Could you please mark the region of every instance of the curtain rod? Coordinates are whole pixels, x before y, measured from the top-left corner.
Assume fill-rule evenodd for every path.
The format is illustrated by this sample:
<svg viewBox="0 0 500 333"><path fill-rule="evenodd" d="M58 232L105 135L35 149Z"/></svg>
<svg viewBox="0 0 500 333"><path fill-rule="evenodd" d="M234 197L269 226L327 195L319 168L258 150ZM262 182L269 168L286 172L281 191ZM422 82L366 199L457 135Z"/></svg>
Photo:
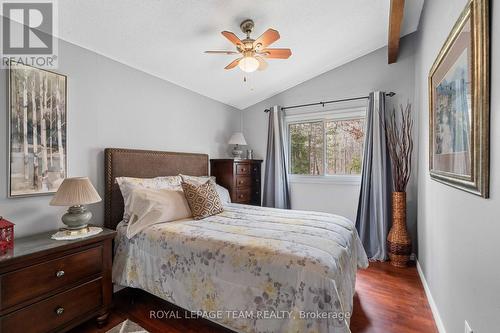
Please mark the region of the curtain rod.
<svg viewBox="0 0 500 333"><path fill-rule="evenodd" d="M313 106L318 105L322 105L324 108L325 104L327 104L341 102L359 100L363 99L367 99L370 97L368 96L362 96L364 97L359 97L343 99L320 102L305 104L289 106L285 107L281 107L281 110L291 109L296 108ZM395 95L395 93L394 92L390 92L385 94L387 96L391 97ZM264 112L267 112L266 113L270 111L270 109L265 109Z"/></svg>

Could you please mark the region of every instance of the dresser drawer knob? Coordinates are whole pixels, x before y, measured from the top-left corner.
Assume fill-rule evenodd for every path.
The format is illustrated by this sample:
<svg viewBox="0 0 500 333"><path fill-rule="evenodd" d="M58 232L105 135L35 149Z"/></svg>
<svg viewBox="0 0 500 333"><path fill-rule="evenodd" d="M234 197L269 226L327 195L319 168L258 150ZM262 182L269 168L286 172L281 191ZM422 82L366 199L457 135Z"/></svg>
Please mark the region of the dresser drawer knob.
<svg viewBox="0 0 500 333"><path fill-rule="evenodd" d="M59 270L58 272L57 270L56 277L59 278L60 278L64 276L65 274L64 270Z"/></svg>
<svg viewBox="0 0 500 333"><path fill-rule="evenodd" d="M62 307L58 307L55 311L58 316L61 316L64 312L64 308Z"/></svg>

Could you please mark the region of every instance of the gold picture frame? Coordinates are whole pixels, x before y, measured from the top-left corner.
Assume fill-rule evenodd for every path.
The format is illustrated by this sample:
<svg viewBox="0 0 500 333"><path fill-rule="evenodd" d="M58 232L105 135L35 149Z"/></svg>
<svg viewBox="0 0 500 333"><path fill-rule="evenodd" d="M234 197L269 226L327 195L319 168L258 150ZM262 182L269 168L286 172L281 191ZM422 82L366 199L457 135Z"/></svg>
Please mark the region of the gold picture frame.
<svg viewBox="0 0 500 333"><path fill-rule="evenodd" d="M470 0L456 23L439 53L430 71L428 79L429 95L429 165L431 179L485 198L489 198L489 147L490 61L489 57L490 49L490 24L488 0Z"/></svg>

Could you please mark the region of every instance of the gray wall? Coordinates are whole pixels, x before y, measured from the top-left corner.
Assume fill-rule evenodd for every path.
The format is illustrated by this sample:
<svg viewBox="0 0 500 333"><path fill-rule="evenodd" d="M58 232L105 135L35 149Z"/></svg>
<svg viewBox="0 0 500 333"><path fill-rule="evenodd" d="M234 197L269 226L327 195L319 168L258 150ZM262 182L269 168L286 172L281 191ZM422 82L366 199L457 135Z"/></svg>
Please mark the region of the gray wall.
<svg viewBox="0 0 500 333"><path fill-rule="evenodd" d="M498 332L500 325L500 268L498 264L500 228L500 146L500 96L498 92L500 88L500 4L496 1L492 1L491 68L491 148L491 179L490 183L491 199L484 199L430 180L428 169L428 95L427 76L434 60L465 5L467 0L434 0L425 2L416 48L418 52L416 58L416 94L420 117L418 179L418 227L419 249L418 258L446 332L451 333L464 331L464 320L468 321L475 333Z"/></svg>
<svg viewBox="0 0 500 333"><path fill-rule="evenodd" d="M69 176L89 176L103 198L104 187L103 164L103 148L108 147L118 147L206 153L210 154L210 158L227 156L227 141L232 132L240 129L241 111L165 81L144 73L75 45L60 40L59 47L59 72L68 75L68 152ZM3 110L0 122L0 170L0 214L15 223L16 237L61 227L60 215L64 212L64 208L48 206L51 196L7 199L7 141L7 71L0 70L0 98ZM103 222L103 203L89 206L95 215L94 223L99 224Z"/></svg>
<svg viewBox="0 0 500 333"><path fill-rule="evenodd" d="M243 111L244 134L249 144L254 150L258 157L265 157L267 136L267 115L262 111L273 105L290 105L361 96L366 96L369 92L378 90L387 91L395 91L397 95L388 99L389 108L400 103L413 102L414 90L414 35L409 35L401 40L401 51L397 64L387 65L387 48L382 48L342 66L325 73L248 108ZM292 207L296 209L313 210L341 214L355 221L359 194L359 184L318 184L291 182L291 192ZM415 177L413 177L408 191L409 209L409 228L416 241L416 198L417 194ZM303 112L318 111L314 108L303 108ZM419 109L415 109L414 114L419 113Z"/></svg>

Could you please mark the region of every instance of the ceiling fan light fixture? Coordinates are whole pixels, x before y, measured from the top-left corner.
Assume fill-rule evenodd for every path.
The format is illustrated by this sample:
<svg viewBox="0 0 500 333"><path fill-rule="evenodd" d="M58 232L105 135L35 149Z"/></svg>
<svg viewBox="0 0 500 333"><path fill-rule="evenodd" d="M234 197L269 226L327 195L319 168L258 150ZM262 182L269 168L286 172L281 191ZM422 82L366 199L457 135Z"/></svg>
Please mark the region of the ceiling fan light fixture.
<svg viewBox="0 0 500 333"><path fill-rule="evenodd" d="M249 73L253 72L257 70L259 66L259 61L255 58L252 56L246 56L240 60L238 65L241 70L245 72Z"/></svg>
<svg viewBox="0 0 500 333"><path fill-rule="evenodd" d="M236 47L236 51L205 51L205 53L214 54L239 54L240 56L229 63L224 69L230 70L238 66L243 71L247 73L255 72L256 70L263 71L268 67L266 60L267 58L276 59L288 59L292 53L290 49L286 48L269 48L268 46L277 41L280 37L279 31L269 28L256 39L251 38L251 34L255 23L249 19L242 21L240 27L242 32L246 34L246 38L242 40L232 32L228 31L222 31L222 35L226 38Z"/></svg>

